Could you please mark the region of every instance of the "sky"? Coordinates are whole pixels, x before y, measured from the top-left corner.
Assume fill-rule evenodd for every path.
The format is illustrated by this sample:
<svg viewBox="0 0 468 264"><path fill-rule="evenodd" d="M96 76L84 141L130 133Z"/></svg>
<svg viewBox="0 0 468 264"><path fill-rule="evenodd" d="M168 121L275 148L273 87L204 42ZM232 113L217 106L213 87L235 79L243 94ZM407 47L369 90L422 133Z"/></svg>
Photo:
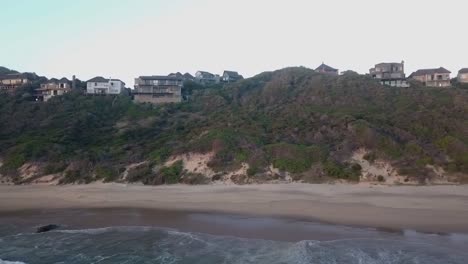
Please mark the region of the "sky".
<svg viewBox="0 0 468 264"><path fill-rule="evenodd" d="M453 76L461 68L468 67L468 23L467 18L468 0L394 0L390 1L372 0L134 0L0 0L0 65L23 72L33 72L51 78L70 77L75 74L82 81L98 76L122 79L132 88L135 77L143 75L165 75L176 71L194 73L200 69L220 74L225 70L238 71L248 78L262 72L293 66L317 67L323 62L342 71L350 69L364 74L377 63L405 61L407 75L417 69L443 67L451 70Z"/></svg>

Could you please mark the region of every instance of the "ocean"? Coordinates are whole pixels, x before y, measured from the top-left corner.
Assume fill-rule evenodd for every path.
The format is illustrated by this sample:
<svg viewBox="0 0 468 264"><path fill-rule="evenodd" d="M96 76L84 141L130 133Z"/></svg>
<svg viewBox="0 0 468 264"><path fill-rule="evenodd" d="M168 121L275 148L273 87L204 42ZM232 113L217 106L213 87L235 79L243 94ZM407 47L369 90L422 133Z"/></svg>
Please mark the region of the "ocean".
<svg viewBox="0 0 468 264"><path fill-rule="evenodd" d="M332 264L344 263L357 264L468 264L468 235L460 234L426 234L408 230L401 232L389 232L364 228L336 226L319 223L297 222L266 218L253 218L217 215L191 214L183 217L198 226L202 221L217 221L211 226L228 231L231 235L217 235L195 232L180 231L176 228L167 228L136 226L120 226L76 229L64 228L46 233L37 234L24 227L24 223L20 224L0 220L0 264L24 263L31 264L62 263L66 264L113 263L137 263L186 264L254 263L277 264L296 263L319 264L323 263ZM290 239L278 240L235 237L237 228L252 230L261 230L260 236L267 238L269 233L298 230L306 236L316 239L293 241L285 241Z"/></svg>

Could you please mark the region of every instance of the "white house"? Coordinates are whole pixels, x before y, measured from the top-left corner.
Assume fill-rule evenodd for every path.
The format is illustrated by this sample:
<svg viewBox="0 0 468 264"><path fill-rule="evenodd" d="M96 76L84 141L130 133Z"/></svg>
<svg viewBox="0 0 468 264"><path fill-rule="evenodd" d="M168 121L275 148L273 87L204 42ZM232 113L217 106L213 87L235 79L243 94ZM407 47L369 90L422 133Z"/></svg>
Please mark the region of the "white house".
<svg viewBox="0 0 468 264"><path fill-rule="evenodd" d="M220 82L221 78L221 76L213 74L208 72L202 71L198 71L195 76L195 80L203 84L215 84Z"/></svg>
<svg viewBox="0 0 468 264"><path fill-rule="evenodd" d="M120 80L116 79L106 79L102 77L96 77L86 82L88 83L87 84L87 89L86 93L92 95L116 95L120 94L124 91L125 85L125 83Z"/></svg>
<svg viewBox="0 0 468 264"><path fill-rule="evenodd" d="M467 82L468 84L468 68L464 68L460 70L457 77L458 81L458 82L466 84Z"/></svg>

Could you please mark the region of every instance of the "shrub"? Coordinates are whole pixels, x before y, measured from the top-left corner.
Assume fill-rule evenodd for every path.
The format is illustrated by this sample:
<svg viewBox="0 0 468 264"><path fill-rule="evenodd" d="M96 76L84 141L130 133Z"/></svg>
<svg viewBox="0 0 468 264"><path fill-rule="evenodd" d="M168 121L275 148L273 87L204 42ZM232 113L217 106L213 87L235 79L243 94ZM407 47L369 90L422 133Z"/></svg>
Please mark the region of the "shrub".
<svg viewBox="0 0 468 264"><path fill-rule="evenodd" d="M78 183L83 181L82 174L81 176L81 171L77 170L70 170L65 172L64 178L62 178L59 182L59 184L65 184Z"/></svg>
<svg viewBox="0 0 468 264"><path fill-rule="evenodd" d="M106 182L111 182L117 180L119 175L118 171L112 168L108 167L98 166L95 170L96 178L99 179L103 179L105 183Z"/></svg>
<svg viewBox="0 0 468 264"><path fill-rule="evenodd" d="M284 171L287 171L293 173L301 173L306 171L311 168L312 164L321 160L323 156L322 151L318 147L314 146L309 147L300 145L284 144L275 144L273 145L266 146L266 152L269 154L270 160L274 167Z"/></svg>
<svg viewBox="0 0 468 264"><path fill-rule="evenodd" d="M169 149L169 148L164 147L150 153L150 155L149 155L151 160L158 164L162 163L168 159L171 153Z"/></svg>
<svg viewBox="0 0 468 264"><path fill-rule="evenodd" d="M64 163L59 163L49 162L45 167L43 173L44 175L48 175L55 174L62 172L66 169L67 165Z"/></svg>
<svg viewBox="0 0 468 264"><path fill-rule="evenodd" d="M327 161L324 165L324 170L327 175L334 178L355 181L359 181L361 174L361 166L358 164L349 165L345 164L340 164L336 162L332 161Z"/></svg>
<svg viewBox="0 0 468 264"><path fill-rule="evenodd" d="M26 159L23 153L14 153L9 155L8 155L4 162L2 167L0 168L3 170L9 171L10 170L15 170L19 168L25 163Z"/></svg>
<svg viewBox="0 0 468 264"><path fill-rule="evenodd" d="M363 159L368 161L368 162L372 164L373 163L374 163L377 158L376 154L374 153L376 152L368 152L370 153L366 153L363 157Z"/></svg>
<svg viewBox="0 0 468 264"><path fill-rule="evenodd" d="M172 165L168 167L164 167L158 172L162 175L164 179L166 184L175 184L179 183L182 176L183 168L183 162L181 161L177 161Z"/></svg>
<svg viewBox="0 0 468 264"><path fill-rule="evenodd" d="M381 182L385 182L385 177L381 175L380 174L377 178L378 181Z"/></svg>

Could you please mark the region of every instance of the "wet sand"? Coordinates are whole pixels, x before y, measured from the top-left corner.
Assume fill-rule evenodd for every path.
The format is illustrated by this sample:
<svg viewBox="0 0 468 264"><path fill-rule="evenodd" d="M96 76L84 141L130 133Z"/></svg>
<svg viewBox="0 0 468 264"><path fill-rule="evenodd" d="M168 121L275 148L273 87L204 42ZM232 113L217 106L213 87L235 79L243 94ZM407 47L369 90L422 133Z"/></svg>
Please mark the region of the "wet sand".
<svg viewBox="0 0 468 264"><path fill-rule="evenodd" d="M220 186L167 186L155 187L132 185L106 184L96 184L84 186L0 186L0 218L4 221L8 219L33 219L36 223L39 218L38 214L44 217L44 224L49 223L46 218L55 215L57 219L70 219L65 221L76 227L91 227L145 225L178 228L187 231L247 237L255 230L262 230L262 226L269 221L286 221L296 227L302 223L317 222L386 230L412 230L435 233L468 233L468 186L391 187L372 187L357 185L314 185L300 184L278 185ZM302 230L295 232L282 222L281 228L270 225L267 230L252 237L279 240L301 240ZM237 227L235 223L225 224L244 217L251 219ZM310 239L309 232L302 235ZM313 228L311 233L321 233ZM250 229L245 227L250 225L256 226Z"/></svg>
<svg viewBox="0 0 468 264"><path fill-rule="evenodd" d="M387 237L401 237L404 232L392 232L369 228L356 228L318 223L285 218L259 217L240 215L159 210L149 209L119 208L106 208L104 209L69 209L35 210L8 212L3 213L0 217L0 225L9 226L11 230L0 230L0 233L11 235L18 233L34 233L39 226L50 224L58 225L63 230L74 230L93 229L113 227L152 227L173 229L182 232L201 233L220 236L230 236L242 238L294 242L309 240L327 241L331 240L357 238L381 238L383 234Z"/></svg>

